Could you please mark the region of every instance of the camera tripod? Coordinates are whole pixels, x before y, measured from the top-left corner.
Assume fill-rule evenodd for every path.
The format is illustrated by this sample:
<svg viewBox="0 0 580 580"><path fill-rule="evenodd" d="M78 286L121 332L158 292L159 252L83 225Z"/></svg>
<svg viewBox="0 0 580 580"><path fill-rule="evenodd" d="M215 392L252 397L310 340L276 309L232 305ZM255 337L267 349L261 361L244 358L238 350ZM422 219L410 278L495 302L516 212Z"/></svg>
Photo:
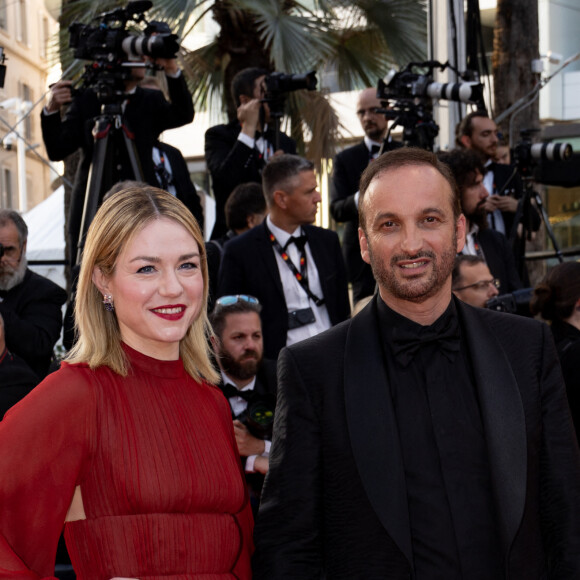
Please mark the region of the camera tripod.
<svg viewBox="0 0 580 580"><path fill-rule="evenodd" d="M521 172L523 187L523 194L518 204L509 238L511 245L516 244L516 249L518 272L522 281L526 282L527 274L525 266L525 245L526 241L533 230L531 224L533 210L531 200L535 201L541 221L543 222L554 249L554 255L560 263L564 261L563 254L557 241L547 213L541 197L533 188L533 177L529 168L519 168ZM522 236L518 238L517 227L521 219L523 226Z"/></svg>
<svg viewBox="0 0 580 580"><path fill-rule="evenodd" d="M85 196L76 259L76 264L80 263L83 248L87 231L101 203L106 192L121 179L127 179L131 178L137 181L144 181L143 173L134 140L134 136L123 122L122 117L122 104L118 102L101 104L101 114L95 118L93 130L94 147ZM130 170L130 175L124 166L128 162Z"/></svg>

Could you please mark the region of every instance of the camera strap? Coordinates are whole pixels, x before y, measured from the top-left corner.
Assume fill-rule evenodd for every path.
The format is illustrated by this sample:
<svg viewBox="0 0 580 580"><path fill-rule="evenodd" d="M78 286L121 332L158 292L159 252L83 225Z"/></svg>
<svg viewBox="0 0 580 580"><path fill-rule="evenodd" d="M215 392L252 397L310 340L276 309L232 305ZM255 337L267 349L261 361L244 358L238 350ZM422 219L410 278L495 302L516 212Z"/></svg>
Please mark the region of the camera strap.
<svg viewBox="0 0 580 580"><path fill-rule="evenodd" d="M280 244L273 234L269 230L266 225L270 241L274 248L278 253L291 271L298 282L310 299L312 299L316 306L322 306L325 302L324 298L317 297L309 288L307 270L307 256L305 246L307 239L305 235L298 237L291 236L283 249ZM291 243L295 243L300 253L300 272L290 258L285 249Z"/></svg>

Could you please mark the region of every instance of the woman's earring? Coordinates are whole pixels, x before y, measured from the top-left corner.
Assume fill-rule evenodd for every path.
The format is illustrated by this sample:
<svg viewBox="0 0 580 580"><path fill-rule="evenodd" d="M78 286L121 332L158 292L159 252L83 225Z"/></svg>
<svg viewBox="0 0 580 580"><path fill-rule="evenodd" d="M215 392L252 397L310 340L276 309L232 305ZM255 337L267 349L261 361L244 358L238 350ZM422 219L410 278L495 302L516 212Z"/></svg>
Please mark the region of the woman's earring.
<svg viewBox="0 0 580 580"><path fill-rule="evenodd" d="M109 312L113 312L115 308L114 309L113 299L112 295L108 294L104 294L103 297L103 303L105 310Z"/></svg>

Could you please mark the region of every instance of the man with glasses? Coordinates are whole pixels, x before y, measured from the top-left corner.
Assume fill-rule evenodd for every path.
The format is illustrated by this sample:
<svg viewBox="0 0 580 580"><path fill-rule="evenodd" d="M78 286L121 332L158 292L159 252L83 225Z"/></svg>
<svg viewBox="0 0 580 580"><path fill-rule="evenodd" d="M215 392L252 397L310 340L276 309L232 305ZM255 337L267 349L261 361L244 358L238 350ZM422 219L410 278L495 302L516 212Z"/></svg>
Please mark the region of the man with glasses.
<svg viewBox="0 0 580 580"><path fill-rule="evenodd" d="M18 212L5 209L0 211L0 314L4 322L7 349L24 360L41 380L48 372L54 345L58 339L62 328L62 306L66 300L66 292L51 281L27 269L26 248L28 229L26 224Z"/></svg>
<svg viewBox="0 0 580 580"><path fill-rule="evenodd" d="M345 222L342 249L347 271L348 279L352 286L354 304L364 298L373 294L376 286L370 266L363 261L361 257L358 236L358 186L361 175L371 161L378 157L379 151L387 134L388 124L384 114L377 113L376 109L381 107L381 103L377 97L375 88L365 88L359 95L357 103L357 116L364 132L363 141L338 153L334 160L331 188L331 200L330 211L336 222ZM399 142L387 142L384 151L401 146Z"/></svg>
<svg viewBox="0 0 580 580"><path fill-rule="evenodd" d="M222 380L219 386L229 402L234 422L234 433L245 471L253 510L257 510L265 473L268 471L268 460L271 442L276 396L276 363L263 357L263 342L260 315L261 307L256 297L245 295L228 295L218 299L210 318L215 335L212 339L212 344Z"/></svg>
<svg viewBox="0 0 580 580"><path fill-rule="evenodd" d="M488 268L483 259L478 256L464 255L461 254L457 256L452 274L452 289L454 294L464 302L476 307L485 307L488 301L499 294L500 282L497 278L493 278Z"/></svg>
<svg viewBox="0 0 580 580"><path fill-rule="evenodd" d="M463 255L479 256L488 267L492 275L486 279L497 278L500 283L502 293L510 293L522 287L521 281L518 274L514 256L508 241L504 235L488 226L486 204L489 199L489 194L483 184L485 170L482 162L476 153L467 149L459 149L449 152L439 152L438 157L451 169L459 190L462 211L466 218L466 242L462 251Z"/></svg>

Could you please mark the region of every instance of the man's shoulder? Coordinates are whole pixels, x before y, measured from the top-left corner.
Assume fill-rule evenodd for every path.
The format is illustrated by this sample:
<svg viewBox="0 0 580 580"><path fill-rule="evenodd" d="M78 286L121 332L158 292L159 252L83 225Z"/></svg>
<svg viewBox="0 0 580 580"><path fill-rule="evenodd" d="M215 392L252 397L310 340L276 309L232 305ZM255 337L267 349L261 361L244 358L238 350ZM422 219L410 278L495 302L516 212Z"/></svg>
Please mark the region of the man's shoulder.
<svg viewBox="0 0 580 580"><path fill-rule="evenodd" d="M546 323L524 316L491 310L484 308L473 307L458 300L457 303L461 315L468 324L484 324L502 342L514 348L518 348L522 345L522 341L533 339L543 334L547 328Z"/></svg>
<svg viewBox="0 0 580 580"><path fill-rule="evenodd" d="M300 361L305 361L312 360L319 361L321 370L324 370L324 364L322 364L325 356L330 356L335 364L339 357L344 354L344 347L353 319L350 318L316 335L284 348L281 352L280 357L286 351L294 359Z"/></svg>
<svg viewBox="0 0 580 580"><path fill-rule="evenodd" d="M67 294L65 290L57 284L47 278L36 273L27 268L23 281L13 289L17 293L22 293L35 296L35 298L41 298L44 300L57 301L63 304L67 298Z"/></svg>
<svg viewBox="0 0 580 580"><path fill-rule="evenodd" d="M307 225L303 227L309 242L313 240L334 241L338 239L338 235L335 231L317 226L311 225Z"/></svg>
<svg viewBox="0 0 580 580"><path fill-rule="evenodd" d="M235 140L240 132L241 128L238 122L231 122L227 124L219 124L211 127L207 130L205 134L206 138L209 137L227 137L231 138Z"/></svg>
<svg viewBox="0 0 580 580"><path fill-rule="evenodd" d="M345 160L357 156L364 155L366 160L368 157L368 150L363 140L361 142L346 148L339 152L336 156L336 160Z"/></svg>

